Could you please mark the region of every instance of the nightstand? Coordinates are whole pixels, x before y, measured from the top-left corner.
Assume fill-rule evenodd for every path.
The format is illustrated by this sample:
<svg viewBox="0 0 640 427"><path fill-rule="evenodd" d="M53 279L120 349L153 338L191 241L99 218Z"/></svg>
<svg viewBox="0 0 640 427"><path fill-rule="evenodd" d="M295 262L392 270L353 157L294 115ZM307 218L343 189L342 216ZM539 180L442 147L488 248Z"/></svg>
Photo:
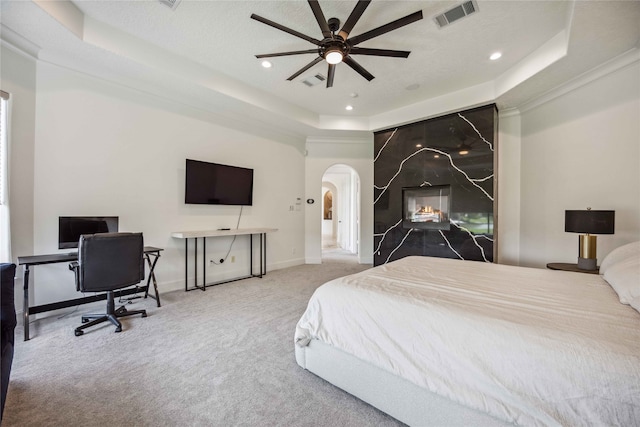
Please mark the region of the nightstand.
<svg viewBox="0 0 640 427"><path fill-rule="evenodd" d="M578 269L577 264L571 263L549 263L545 266L549 269L554 270L558 270L576 272L591 274L599 274L599 269L593 270L588 270Z"/></svg>

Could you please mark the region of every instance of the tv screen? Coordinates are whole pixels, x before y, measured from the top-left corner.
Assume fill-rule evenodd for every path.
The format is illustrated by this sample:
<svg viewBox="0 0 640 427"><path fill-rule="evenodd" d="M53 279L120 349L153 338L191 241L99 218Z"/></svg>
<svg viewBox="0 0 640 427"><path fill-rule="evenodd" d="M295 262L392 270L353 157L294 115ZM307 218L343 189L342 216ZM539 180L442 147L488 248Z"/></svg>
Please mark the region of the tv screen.
<svg viewBox="0 0 640 427"><path fill-rule="evenodd" d="M243 205L248 206L252 205L253 175L253 169L232 166L187 159L186 164L185 195L185 203L192 204L235 205Z"/></svg>
<svg viewBox="0 0 640 427"><path fill-rule="evenodd" d="M118 217L59 217L59 236L58 249L77 248L80 236L84 234L91 234L112 232L118 232Z"/></svg>

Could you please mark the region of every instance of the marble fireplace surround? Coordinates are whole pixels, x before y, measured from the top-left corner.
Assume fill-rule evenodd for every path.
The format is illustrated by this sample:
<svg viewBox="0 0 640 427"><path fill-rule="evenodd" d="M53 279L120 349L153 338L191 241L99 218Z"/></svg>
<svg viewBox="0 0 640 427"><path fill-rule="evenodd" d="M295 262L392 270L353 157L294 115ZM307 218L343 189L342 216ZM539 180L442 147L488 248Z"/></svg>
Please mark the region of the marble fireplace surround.
<svg viewBox="0 0 640 427"><path fill-rule="evenodd" d="M490 262L494 260L494 241L497 225L494 221L496 179L494 175L497 151L497 110L495 104L484 106L381 131L374 133L374 265L380 265L390 261L412 255L443 257ZM410 222L403 215L403 188L414 187L434 187L439 186L450 188L450 207L448 227L434 225L431 230L429 226L411 227ZM426 206L423 212L440 211L436 208ZM429 221L429 215L422 215L425 220Z"/></svg>

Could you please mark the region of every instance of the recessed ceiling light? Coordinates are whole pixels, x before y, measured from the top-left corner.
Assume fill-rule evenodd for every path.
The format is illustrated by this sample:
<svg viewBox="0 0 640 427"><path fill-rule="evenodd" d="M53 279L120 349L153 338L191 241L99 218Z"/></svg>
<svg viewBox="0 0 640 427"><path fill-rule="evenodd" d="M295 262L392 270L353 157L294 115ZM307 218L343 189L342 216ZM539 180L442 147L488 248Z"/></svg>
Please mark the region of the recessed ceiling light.
<svg viewBox="0 0 640 427"><path fill-rule="evenodd" d="M349 111L353 110L353 106L349 105L348 105L344 108L348 111Z"/></svg>
<svg viewBox="0 0 640 427"><path fill-rule="evenodd" d="M416 144L416 148L422 148L422 144Z"/></svg>
<svg viewBox="0 0 640 427"><path fill-rule="evenodd" d="M496 60L500 58L501 58L502 54L501 52L495 52L491 54L489 58L491 60Z"/></svg>
<svg viewBox="0 0 640 427"><path fill-rule="evenodd" d="M465 155L469 153L469 151L467 150L463 150L459 151L459 154L461 155Z"/></svg>
<svg viewBox="0 0 640 427"><path fill-rule="evenodd" d="M263 62L262 60L262 64L261 62L262 67L266 68L270 68L272 67L272 63L266 60L264 60Z"/></svg>
<svg viewBox="0 0 640 427"><path fill-rule="evenodd" d="M440 156L439 154L436 154L432 157L437 158L441 157Z"/></svg>

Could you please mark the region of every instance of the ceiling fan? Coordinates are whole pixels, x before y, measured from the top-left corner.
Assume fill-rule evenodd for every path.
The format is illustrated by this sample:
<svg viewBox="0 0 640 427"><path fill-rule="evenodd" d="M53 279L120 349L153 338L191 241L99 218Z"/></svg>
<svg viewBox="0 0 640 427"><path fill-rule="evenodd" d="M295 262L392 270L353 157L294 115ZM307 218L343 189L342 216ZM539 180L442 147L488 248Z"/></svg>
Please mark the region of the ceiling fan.
<svg viewBox="0 0 640 427"><path fill-rule="evenodd" d="M356 36L349 38L350 33L372 0L359 0L344 24L340 29L340 19L334 18L326 20L317 0L307 0L322 32L323 39L319 40L252 13L251 18L270 26L305 40L317 46L317 48L305 50L256 55L256 58L265 58L303 54L318 54L316 58L288 78L287 80L291 81L315 65L324 60L328 63L327 88L333 86L336 65L342 61L370 82L375 77L353 59L352 55L363 55L407 58L411 51L365 48L356 46L365 41L410 24L423 18L421 10Z"/></svg>

